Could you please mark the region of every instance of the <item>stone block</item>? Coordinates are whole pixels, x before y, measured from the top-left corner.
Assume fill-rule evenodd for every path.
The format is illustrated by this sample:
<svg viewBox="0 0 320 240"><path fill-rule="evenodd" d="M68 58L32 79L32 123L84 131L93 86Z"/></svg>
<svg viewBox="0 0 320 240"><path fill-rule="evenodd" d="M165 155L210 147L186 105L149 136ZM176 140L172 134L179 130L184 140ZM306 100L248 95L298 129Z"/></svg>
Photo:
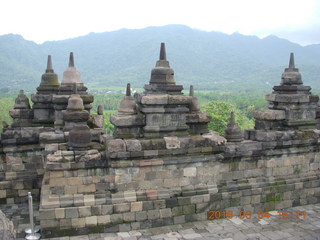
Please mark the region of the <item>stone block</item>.
<svg viewBox="0 0 320 240"><path fill-rule="evenodd" d="M166 208L166 202L163 198L162 200L155 200L154 203L154 208L157 209L161 209Z"/></svg>
<svg viewBox="0 0 320 240"><path fill-rule="evenodd" d="M74 218L76 219L71 219L71 224L73 228L84 228L86 225L86 219L84 218Z"/></svg>
<svg viewBox="0 0 320 240"><path fill-rule="evenodd" d="M185 216L183 215L181 216L175 216L173 219L175 225L178 224L182 224L186 223Z"/></svg>
<svg viewBox="0 0 320 240"><path fill-rule="evenodd" d="M145 150L144 152L143 150L144 156L145 157L147 158L148 157L153 157L158 156L158 150Z"/></svg>
<svg viewBox="0 0 320 240"><path fill-rule="evenodd" d="M172 137L164 137L165 142L166 146L166 149L179 149L180 147L180 139L179 141L178 137L174 136Z"/></svg>
<svg viewBox="0 0 320 240"><path fill-rule="evenodd" d="M101 215L102 214L101 205L94 205L96 206L91 206L91 211L92 215Z"/></svg>
<svg viewBox="0 0 320 240"><path fill-rule="evenodd" d="M45 219L41 220L40 224L41 228L51 228L58 227L59 225L59 221L55 220L48 220Z"/></svg>
<svg viewBox="0 0 320 240"><path fill-rule="evenodd" d="M69 207L71 208L66 208L65 211L65 218L78 218L79 216L79 209L76 207Z"/></svg>
<svg viewBox="0 0 320 240"><path fill-rule="evenodd" d="M65 136L63 132L59 133L49 132L43 132L39 134L39 139L41 143L57 143L66 142Z"/></svg>
<svg viewBox="0 0 320 240"><path fill-rule="evenodd" d="M77 206L83 206L84 204L84 198L83 194L74 194L74 205Z"/></svg>
<svg viewBox="0 0 320 240"><path fill-rule="evenodd" d="M110 223L111 222L110 215L104 215L100 216L97 216L97 223L100 225L105 225Z"/></svg>
<svg viewBox="0 0 320 240"><path fill-rule="evenodd" d="M160 218L165 218L172 217L172 213L170 208L164 208L166 209L161 209L159 210L160 216Z"/></svg>
<svg viewBox="0 0 320 240"><path fill-rule="evenodd" d="M87 217L85 218L86 226L96 226L98 221L97 218L97 216L89 216L91 217Z"/></svg>
<svg viewBox="0 0 320 240"><path fill-rule="evenodd" d="M95 204L95 199L94 195L84 195L84 205L86 206L90 206Z"/></svg>
<svg viewBox="0 0 320 240"><path fill-rule="evenodd" d="M158 191L155 189L147 189L146 191L147 199L150 200L156 200L158 196Z"/></svg>
<svg viewBox="0 0 320 240"><path fill-rule="evenodd" d="M160 211L158 210L148 210L147 213L148 220L158 219L160 216Z"/></svg>
<svg viewBox="0 0 320 240"><path fill-rule="evenodd" d="M119 204L114 204L114 213L118 213L129 212L130 210L130 203L121 203Z"/></svg>
<svg viewBox="0 0 320 240"><path fill-rule="evenodd" d="M45 220L55 219L55 210L53 209L43 209L39 212L40 216L40 219L47 219Z"/></svg>
<svg viewBox="0 0 320 240"><path fill-rule="evenodd" d="M131 222L135 221L136 213L134 212L126 212L128 213L124 213L123 216L123 220L126 222Z"/></svg>
<svg viewBox="0 0 320 240"><path fill-rule="evenodd" d="M182 206L183 210L183 214L187 215L192 214L196 213L195 212L195 205L193 204L189 205L186 205Z"/></svg>
<svg viewBox="0 0 320 240"><path fill-rule="evenodd" d="M102 205L101 208L101 214L104 215L109 215L113 214L113 205Z"/></svg>
<svg viewBox="0 0 320 240"><path fill-rule="evenodd" d="M203 196L201 195L197 195L195 196L191 196L190 198L191 204L194 204L203 203Z"/></svg>
<svg viewBox="0 0 320 240"><path fill-rule="evenodd" d="M186 177L196 177L197 173L197 171L196 167L186 167L188 168L184 168L183 171L183 176Z"/></svg>
<svg viewBox="0 0 320 240"><path fill-rule="evenodd" d="M71 221L71 219L60 219L60 224L59 222L60 228L68 228L72 226Z"/></svg>
<svg viewBox="0 0 320 240"><path fill-rule="evenodd" d="M124 140L120 139L109 139L111 140L107 140L106 145L108 153L109 152L126 152L126 144Z"/></svg>
<svg viewBox="0 0 320 240"><path fill-rule="evenodd" d="M151 95L146 95L142 96L141 100L141 104L148 105L164 105L168 103L168 94L153 94Z"/></svg>
<svg viewBox="0 0 320 240"><path fill-rule="evenodd" d="M112 114L110 117L110 122L116 126L119 127L128 127L137 126L141 126L145 125L145 115L128 115L116 114Z"/></svg>
<svg viewBox="0 0 320 240"><path fill-rule="evenodd" d="M96 191L96 187L95 184L90 184L88 185L81 185L77 186L78 190L78 193L94 193Z"/></svg>
<svg viewBox="0 0 320 240"><path fill-rule="evenodd" d="M131 212L138 212L142 211L143 207L142 202L132 202L131 205Z"/></svg>
<svg viewBox="0 0 320 240"><path fill-rule="evenodd" d="M82 185L83 183L83 178L79 177L71 177L67 179L68 185Z"/></svg>
<svg viewBox="0 0 320 240"><path fill-rule="evenodd" d="M95 114L91 115L91 116L93 127L94 128L102 128L103 130L104 126L104 116L102 115L98 115Z"/></svg>
<svg viewBox="0 0 320 240"><path fill-rule="evenodd" d="M278 120L284 120L285 118L285 111L283 110L257 110L253 112L253 117L258 120L265 120L269 121Z"/></svg>
<svg viewBox="0 0 320 240"><path fill-rule="evenodd" d="M123 221L123 214L113 214L110 216L110 220L112 224L122 223Z"/></svg>
<svg viewBox="0 0 320 240"><path fill-rule="evenodd" d="M130 152L137 152L142 151L142 147L140 141L138 140L124 140L126 145L126 150Z"/></svg>
<svg viewBox="0 0 320 240"><path fill-rule="evenodd" d="M269 101L273 102L286 103L308 103L310 102L309 95L307 94L267 94L266 96L266 100Z"/></svg>
<svg viewBox="0 0 320 240"><path fill-rule="evenodd" d="M55 218L60 219L65 218L65 208L57 208L55 209L54 210L55 214Z"/></svg>
<svg viewBox="0 0 320 240"><path fill-rule="evenodd" d="M125 201L131 202L135 202L137 199L136 192L133 190L127 190L129 191L124 191L124 193L123 193Z"/></svg>
<svg viewBox="0 0 320 240"><path fill-rule="evenodd" d="M136 221L143 221L147 220L147 211L142 211L134 213L136 214Z"/></svg>

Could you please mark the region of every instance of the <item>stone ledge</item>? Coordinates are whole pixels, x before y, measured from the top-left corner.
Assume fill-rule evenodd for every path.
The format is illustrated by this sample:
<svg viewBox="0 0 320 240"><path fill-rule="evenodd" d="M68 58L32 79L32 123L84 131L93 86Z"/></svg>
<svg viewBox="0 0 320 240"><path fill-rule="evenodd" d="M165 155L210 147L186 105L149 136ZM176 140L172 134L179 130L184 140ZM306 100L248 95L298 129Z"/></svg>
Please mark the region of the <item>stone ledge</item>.
<svg viewBox="0 0 320 240"><path fill-rule="evenodd" d="M253 116L255 119L262 120L266 120L270 121L277 120L284 120L285 118L285 111L283 110L256 110L258 111L254 111Z"/></svg>

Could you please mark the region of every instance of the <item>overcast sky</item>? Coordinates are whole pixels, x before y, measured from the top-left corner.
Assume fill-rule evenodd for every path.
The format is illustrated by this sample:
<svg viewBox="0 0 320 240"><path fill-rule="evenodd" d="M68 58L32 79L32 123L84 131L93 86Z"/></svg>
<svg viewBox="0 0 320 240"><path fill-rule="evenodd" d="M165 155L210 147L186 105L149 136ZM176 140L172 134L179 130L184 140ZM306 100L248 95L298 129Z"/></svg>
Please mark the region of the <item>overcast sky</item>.
<svg viewBox="0 0 320 240"><path fill-rule="evenodd" d="M169 24L184 24L191 27L207 31L218 31L230 34L236 32L247 35L255 35L262 37L272 34L303 45L320 43L320 0L315 0L0 0L0 35L11 33L20 34L25 38L39 43L52 40L60 40L85 35L91 32L99 32L112 31L124 28L136 29L151 26L161 26Z"/></svg>

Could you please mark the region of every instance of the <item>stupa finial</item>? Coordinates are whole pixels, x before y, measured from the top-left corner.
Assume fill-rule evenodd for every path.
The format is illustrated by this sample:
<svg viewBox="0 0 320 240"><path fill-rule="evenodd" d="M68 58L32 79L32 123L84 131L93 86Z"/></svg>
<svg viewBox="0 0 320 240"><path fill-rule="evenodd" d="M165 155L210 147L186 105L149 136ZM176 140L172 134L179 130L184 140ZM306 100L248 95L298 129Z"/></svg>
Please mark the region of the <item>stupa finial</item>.
<svg viewBox="0 0 320 240"><path fill-rule="evenodd" d="M69 67L74 67L75 66L74 63L74 57L73 52L70 52L69 63Z"/></svg>
<svg viewBox="0 0 320 240"><path fill-rule="evenodd" d="M301 75L299 72L298 68L295 67L294 57L294 53L290 53L290 57L289 64L288 68L286 68L281 77L281 85L299 85L303 84L302 82Z"/></svg>
<svg viewBox="0 0 320 240"><path fill-rule="evenodd" d="M160 51L160 55L159 60L167 60L166 57L166 52L165 43L161 43Z"/></svg>
<svg viewBox="0 0 320 240"><path fill-rule="evenodd" d="M194 94L194 89L193 85L190 85L189 96L192 96L193 98Z"/></svg>
<svg viewBox="0 0 320 240"><path fill-rule="evenodd" d="M51 55L48 55L47 63L47 67L46 72L52 72L53 70L52 64L52 60Z"/></svg>
<svg viewBox="0 0 320 240"><path fill-rule="evenodd" d="M294 57L294 53L290 53L289 68L290 69L294 69L295 67Z"/></svg>
<svg viewBox="0 0 320 240"><path fill-rule="evenodd" d="M131 87L130 83L127 83L126 94L126 96L131 96Z"/></svg>
<svg viewBox="0 0 320 240"><path fill-rule="evenodd" d="M230 115L230 124L233 125L235 124L235 121L234 112L231 112Z"/></svg>
<svg viewBox="0 0 320 240"><path fill-rule="evenodd" d="M230 115L230 121L228 124L226 129L225 130L225 136L228 142L239 142L243 140L243 132L240 128L239 126L235 121L234 112L231 112Z"/></svg>

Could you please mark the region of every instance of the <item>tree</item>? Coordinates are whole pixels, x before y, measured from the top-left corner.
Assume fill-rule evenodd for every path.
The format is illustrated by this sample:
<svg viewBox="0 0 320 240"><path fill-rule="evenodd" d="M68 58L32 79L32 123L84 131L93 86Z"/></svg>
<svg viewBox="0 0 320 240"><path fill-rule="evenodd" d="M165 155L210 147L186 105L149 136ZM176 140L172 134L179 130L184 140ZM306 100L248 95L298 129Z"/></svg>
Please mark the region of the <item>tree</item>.
<svg viewBox="0 0 320 240"><path fill-rule="evenodd" d="M208 124L209 130L217 131L220 135L224 136L225 134L225 130L230 119L230 112L234 112L235 118L235 120L239 125L241 129L249 129L254 127L254 121L253 119L249 119L244 113L233 104L228 102L220 101L211 101L204 105L203 110L205 112L206 112L211 115L212 119L212 121Z"/></svg>

